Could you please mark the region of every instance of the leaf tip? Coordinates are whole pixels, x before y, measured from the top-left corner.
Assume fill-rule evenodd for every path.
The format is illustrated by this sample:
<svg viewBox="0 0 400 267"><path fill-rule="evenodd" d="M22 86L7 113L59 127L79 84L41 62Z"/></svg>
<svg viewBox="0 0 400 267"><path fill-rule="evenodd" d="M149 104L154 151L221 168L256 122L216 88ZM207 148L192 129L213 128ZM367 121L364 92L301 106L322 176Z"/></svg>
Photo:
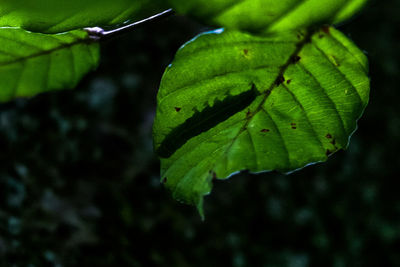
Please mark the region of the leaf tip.
<svg viewBox="0 0 400 267"><path fill-rule="evenodd" d="M196 205L196 207L200 216L202 221L204 222L205 221L204 208L204 200L202 195Z"/></svg>

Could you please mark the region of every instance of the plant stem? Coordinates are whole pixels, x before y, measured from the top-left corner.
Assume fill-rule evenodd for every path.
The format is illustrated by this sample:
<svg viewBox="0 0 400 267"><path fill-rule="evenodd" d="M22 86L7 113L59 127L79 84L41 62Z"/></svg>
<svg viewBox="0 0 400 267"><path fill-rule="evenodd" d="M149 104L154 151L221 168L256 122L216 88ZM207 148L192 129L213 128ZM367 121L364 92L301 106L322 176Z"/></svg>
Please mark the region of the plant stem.
<svg viewBox="0 0 400 267"><path fill-rule="evenodd" d="M99 27L86 28L83 30L86 30L89 34L90 38L97 41L106 37L108 38L111 37L127 32L141 25L159 20L170 16L174 14L174 12L171 8L162 12L142 20L111 30L107 31Z"/></svg>

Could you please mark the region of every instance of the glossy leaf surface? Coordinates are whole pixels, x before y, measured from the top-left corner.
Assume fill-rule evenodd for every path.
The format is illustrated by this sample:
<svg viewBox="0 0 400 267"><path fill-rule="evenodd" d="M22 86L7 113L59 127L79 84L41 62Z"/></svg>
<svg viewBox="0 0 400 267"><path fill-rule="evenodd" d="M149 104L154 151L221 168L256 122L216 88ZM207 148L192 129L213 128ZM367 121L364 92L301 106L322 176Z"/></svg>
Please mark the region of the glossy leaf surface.
<svg viewBox="0 0 400 267"><path fill-rule="evenodd" d="M257 172L276 170L284 172L292 171L312 163L325 161L330 154L347 147L350 136L356 128L356 123L368 102L369 86L367 58L355 45L340 32L332 28L324 28L312 34L288 33L259 37L234 31L218 31L200 35L181 48L163 76L157 100L158 104L155 122L153 127L155 149L161 159L161 178L175 198L186 203L197 205L201 212L203 195L210 193L213 178L224 179L239 171L246 170Z"/></svg>
<svg viewBox="0 0 400 267"><path fill-rule="evenodd" d="M315 24L320 25L324 23L328 24L341 22L347 19L356 13L368 0L282 0L278 1L274 0L244 0L240 1L234 0L194 0L190 1L174 0L169 0L170 4L179 12L185 14L195 17L208 24L225 27L229 29L239 29L257 32L275 32L279 31L297 29L310 26Z"/></svg>
<svg viewBox="0 0 400 267"><path fill-rule="evenodd" d="M2 0L0 4L0 26L14 26L37 32L50 33L56 33L85 27L102 26L111 25L121 23L129 19L141 19L148 15L155 13L158 9L158 1L144 0L63 0Z"/></svg>
<svg viewBox="0 0 400 267"><path fill-rule="evenodd" d="M33 33L17 28L0 28L0 102L7 101L17 97L29 97L42 92L76 87L75 86L85 74L97 67L99 60L99 45L88 38L88 34L85 31L79 30L61 34L45 34Z"/></svg>

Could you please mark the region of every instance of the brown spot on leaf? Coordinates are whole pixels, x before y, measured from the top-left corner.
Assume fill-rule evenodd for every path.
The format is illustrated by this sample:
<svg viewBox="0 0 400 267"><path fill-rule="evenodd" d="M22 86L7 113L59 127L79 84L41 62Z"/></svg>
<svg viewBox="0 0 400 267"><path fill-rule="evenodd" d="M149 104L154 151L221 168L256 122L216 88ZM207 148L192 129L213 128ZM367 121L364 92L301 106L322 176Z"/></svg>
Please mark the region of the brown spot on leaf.
<svg viewBox="0 0 400 267"><path fill-rule="evenodd" d="M262 129L261 132L266 133L270 131L269 129Z"/></svg>
<svg viewBox="0 0 400 267"><path fill-rule="evenodd" d="M324 33L326 34L330 34L330 27L326 25L321 28Z"/></svg>
<svg viewBox="0 0 400 267"><path fill-rule="evenodd" d="M276 80L275 82L277 86L278 86L285 81L285 77L284 79L283 75L280 75Z"/></svg>
<svg viewBox="0 0 400 267"><path fill-rule="evenodd" d="M291 82L291 79L290 79L285 82L288 84L292 83Z"/></svg>
<svg viewBox="0 0 400 267"><path fill-rule="evenodd" d="M326 151L326 156L328 156L332 154L333 152L334 151L330 151L328 148Z"/></svg>
<svg viewBox="0 0 400 267"><path fill-rule="evenodd" d="M251 112L249 109L246 113L246 118L249 118L251 116Z"/></svg>
<svg viewBox="0 0 400 267"><path fill-rule="evenodd" d="M163 183L161 184L166 184L167 182L167 177L164 177L161 182Z"/></svg>
<svg viewBox="0 0 400 267"><path fill-rule="evenodd" d="M296 123L291 123L291 128L293 129L297 129L297 127Z"/></svg>
<svg viewBox="0 0 400 267"><path fill-rule="evenodd" d="M336 149L336 141L330 133L327 133L326 136L327 139L333 139L329 142L334 146L335 146Z"/></svg>
<svg viewBox="0 0 400 267"><path fill-rule="evenodd" d="M182 109L180 107L175 107L176 112L178 112Z"/></svg>
<svg viewBox="0 0 400 267"><path fill-rule="evenodd" d="M291 59L292 63L296 63L300 61L301 57L297 55L293 56Z"/></svg>
<svg viewBox="0 0 400 267"><path fill-rule="evenodd" d="M244 56L248 56L249 50L248 49L244 49L243 52Z"/></svg>

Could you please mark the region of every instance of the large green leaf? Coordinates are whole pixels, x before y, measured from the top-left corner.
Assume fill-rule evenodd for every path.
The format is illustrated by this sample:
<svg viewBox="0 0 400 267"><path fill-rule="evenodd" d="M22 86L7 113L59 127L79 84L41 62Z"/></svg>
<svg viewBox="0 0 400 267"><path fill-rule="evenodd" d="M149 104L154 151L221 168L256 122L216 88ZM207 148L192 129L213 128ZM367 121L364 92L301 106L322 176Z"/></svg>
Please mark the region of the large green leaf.
<svg viewBox="0 0 400 267"><path fill-rule="evenodd" d="M14 26L37 32L54 33L85 27L111 25L124 22L129 19L138 19L157 11L159 7L159 1L151 0L49 0L1 0L0 5L0 26Z"/></svg>
<svg viewBox="0 0 400 267"><path fill-rule="evenodd" d="M168 0L172 7L181 13L193 16L207 23L232 29L239 29L253 31L265 31L270 32L297 29L315 24L328 23L339 23L349 18L361 8L368 0L267 0L194 0L188 1L184 0Z"/></svg>
<svg viewBox="0 0 400 267"><path fill-rule="evenodd" d="M99 60L99 45L91 40L83 29L61 34L45 34L33 33L17 28L0 28L0 101L6 101L18 97L28 97L46 91L68 88L73 88L86 73L97 67Z"/></svg>
<svg viewBox="0 0 400 267"><path fill-rule="evenodd" d="M168 67L163 77L157 99L158 106L153 130L155 149L161 159L161 172L162 180L178 200L198 206L201 212L203 195L210 193L213 178L224 179L239 171L246 170L257 172L276 170L287 172L301 168L308 164L323 161L333 152L347 147L350 136L356 128L356 121L361 115L368 101L369 85L367 59L355 45L340 32L332 28L324 28L312 34L291 33L287 32L263 37L254 36L234 31L218 31L201 35L188 43L178 51L172 65Z"/></svg>

